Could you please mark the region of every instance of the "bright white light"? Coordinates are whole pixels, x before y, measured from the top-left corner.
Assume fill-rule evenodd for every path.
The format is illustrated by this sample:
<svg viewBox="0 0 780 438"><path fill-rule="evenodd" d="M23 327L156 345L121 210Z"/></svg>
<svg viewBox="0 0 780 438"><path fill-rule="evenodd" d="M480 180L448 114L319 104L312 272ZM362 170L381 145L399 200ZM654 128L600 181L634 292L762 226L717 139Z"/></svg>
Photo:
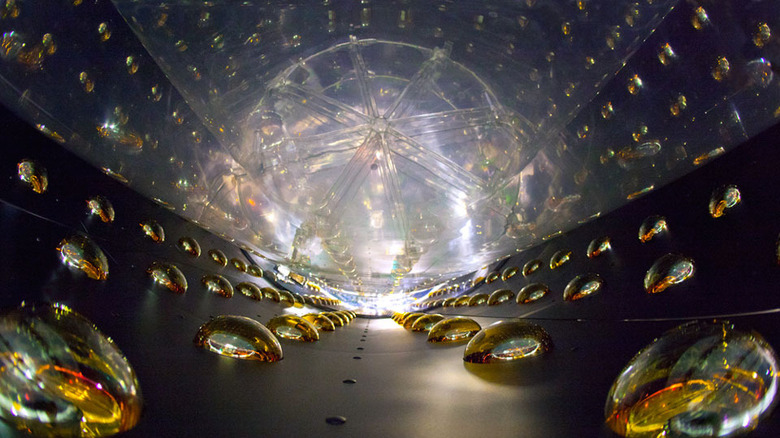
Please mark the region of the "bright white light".
<svg viewBox="0 0 780 438"><path fill-rule="evenodd" d="M305 306L302 308L290 307L282 309L282 313L285 314L289 314L301 317L306 314L311 313L312 309L307 306Z"/></svg>
<svg viewBox="0 0 780 438"><path fill-rule="evenodd" d="M371 303L370 307L376 309L378 314L384 311L391 311L400 309L404 309L411 303L411 299L405 294L391 294L379 296Z"/></svg>
<svg viewBox="0 0 780 438"><path fill-rule="evenodd" d="M458 200L453 206L453 215L456 217L464 217L468 216L468 209L466 203L462 200Z"/></svg>
<svg viewBox="0 0 780 438"><path fill-rule="evenodd" d="M399 241L394 241L396 242L390 242L387 248L386 249L386 255L394 255L392 256L404 254L405 250L404 245L404 243Z"/></svg>
<svg viewBox="0 0 780 438"><path fill-rule="evenodd" d="M382 229L384 226L384 215L382 210L372 211L370 217L370 226L375 229Z"/></svg>
<svg viewBox="0 0 780 438"><path fill-rule="evenodd" d="M472 227L472 223L470 219L466 224L465 226L460 229L460 233L461 237L465 239L470 238L473 234Z"/></svg>

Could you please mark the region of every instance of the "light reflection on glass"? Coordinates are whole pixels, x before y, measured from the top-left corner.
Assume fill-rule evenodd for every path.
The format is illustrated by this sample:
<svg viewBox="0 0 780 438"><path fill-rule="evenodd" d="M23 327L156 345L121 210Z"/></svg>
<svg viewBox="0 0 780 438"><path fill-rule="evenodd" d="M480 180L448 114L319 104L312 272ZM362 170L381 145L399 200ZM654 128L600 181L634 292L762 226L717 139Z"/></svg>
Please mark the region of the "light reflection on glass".
<svg viewBox="0 0 780 438"><path fill-rule="evenodd" d="M734 436L754 429L773 407L778 389L778 363L776 354L761 336L754 332L737 331L729 322L710 322L698 321L685 324L667 332L637 354L615 380L609 393L605 409L606 424L615 432L626 437L673 436Z"/></svg>
<svg viewBox="0 0 780 438"><path fill-rule="evenodd" d="M133 428L141 417L142 399L136 375L130 364L113 342L99 331L90 321L63 305L55 304L24 305L0 316L0 416L14 427L31 432L37 436L90 437L108 436Z"/></svg>
<svg viewBox="0 0 780 438"><path fill-rule="evenodd" d="M235 358L256 360L264 362L276 362L283 358L282 348L279 342L267 328L255 320L243 316L221 315L203 324L194 338L195 345L217 354Z"/></svg>

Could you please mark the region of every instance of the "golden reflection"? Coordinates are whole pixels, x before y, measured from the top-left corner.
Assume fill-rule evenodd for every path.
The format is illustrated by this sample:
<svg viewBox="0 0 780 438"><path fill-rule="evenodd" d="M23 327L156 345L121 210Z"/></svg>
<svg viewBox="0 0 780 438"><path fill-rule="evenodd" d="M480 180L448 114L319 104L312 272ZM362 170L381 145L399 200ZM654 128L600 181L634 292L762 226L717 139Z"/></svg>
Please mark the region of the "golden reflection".
<svg viewBox="0 0 780 438"><path fill-rule="evenodd" d="M212 319L201 326L194 340L195 345L217 354L235 358L256 360L264 362L276 362L283 358L282 348L279 342L269 330L259 322L243 316L222 315Z"/></svg>

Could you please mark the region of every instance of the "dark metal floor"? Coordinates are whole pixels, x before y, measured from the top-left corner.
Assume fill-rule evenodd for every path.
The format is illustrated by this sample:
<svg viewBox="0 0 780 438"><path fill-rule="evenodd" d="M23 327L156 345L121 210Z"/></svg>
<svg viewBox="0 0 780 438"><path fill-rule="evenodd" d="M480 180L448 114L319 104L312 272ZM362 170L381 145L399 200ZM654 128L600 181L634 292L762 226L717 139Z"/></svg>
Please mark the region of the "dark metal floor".
<svg viewBox="0 0 780 438"><path fill-rule="evenodd" d="M554 293L537 304L520 307L513 302L493 307L438 309L447 314L471 314L484 325L501 318L529 316L548 331L556 344L552 354L530 366L466 366L462 360L463 345L439 347L425 343L425 336L408 332L388 319L359 319L312 344L283 343L285 360L274 364L239 361L210 354L191 345L198 327L215 314L240 314L266 321L284 309L271 301L255 302L239 295L229 300L206 292L199 281L202 274L218 272L235 281L252 280L229 267L219 268L204 255L194 261L175 249L175 243L182 235L197 238L204 251L218 247L230 257L242 257L241 250L145 199L76 158L6 113L2 115L5 132L0 174L0 279L0 305L13 308L23 300L61 301L89 318L123 350L137 372L146 402L142 418L127 437L322 436L442 437L475 436L574 437L613 436L603 425L603 408L611 382L636 352L684 318L726 315L742 329L759 331L775 348L780 348L776 309L780 309L780 270L776 258L780 211L777 165L780 160L780 126L671 185L561 237L510 259L503 266L520 266L534 256L547 260L557 249L573 249L573 261L556 271L544 270L533 280L547 283ZM58 261L57 242L74 232L88 232L109 256L109 280L97 283L67 269ZM658 256L677 251L697 260L695 278L656 297L645 294L641 286L645 271ZM180 297L153 285L144 270L153 260L175 261L189 280L189 291ZM606 289L599 295L574 303L561 301L562 288L574 275L597 271L606 280ZM712 220L706 212L711 189L728 182L740 186L744 202L722 219ZM16 163L25 156L41 161L49 170L50 190L41 196L30 192L16 177ZM665 214L671 230L668 238L644 246L635 238L640 221L650 214ZM85 199L93 194L104 194L113 202L118 217L111 226L87 217ZM584 255L589 240L604 234L613 237L613 254L590 261ZM142 235L138 222L153 217L166 228L166 242L158 246ZM751 436L774 437L780 433L780 422L776 413L765 420ZM517 290L528 281L517 275L507 283L498 282L481 287L488 292L505 286ZM348 422L338 427L325 423L328 416L345 416ZM16 436L14 432L0 422L1 436Z"/></svg>

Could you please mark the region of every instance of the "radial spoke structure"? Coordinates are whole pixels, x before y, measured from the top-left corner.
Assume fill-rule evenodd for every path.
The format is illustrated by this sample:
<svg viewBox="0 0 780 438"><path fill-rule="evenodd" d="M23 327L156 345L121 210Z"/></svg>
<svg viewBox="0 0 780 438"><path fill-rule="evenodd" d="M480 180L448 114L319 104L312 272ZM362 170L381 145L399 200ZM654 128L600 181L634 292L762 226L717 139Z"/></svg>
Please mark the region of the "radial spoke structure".
<svg viewBox="0 0 780 438"><path fill-rule="evenodd" d="M284 140L257 140L264 148L263 172L285 174L267 195L275 196L274 190L296 187L294 194L276 198L304 216L290 256L304 270L308 267L345 277L361 292L361 278L385 278L373 285L375 293L406 288L403 279L421 273L442 259L436 254L427 254L445 243L445 231L457 227L465 234L470 226L489 228L473 221L481 219L480 213L470 214L468 208L479 208L485 217L512 210L492 200L496 187L505 186L524 167L523 157L530 156L520 134L506 121L508 112L475 74L450 58L451 46L429 49L397 43L352 38L347 42L301 61L278 76L255 112L267 118L281 120ZM402 73L388 74L379 62L389 51L418 63ZM320 190L305 207L299 204L298 191L313 191ZM501 228L492 235L479 231L475 233L485 243L500 238ZM318 244L325 251L315 251Z"/></svg>

